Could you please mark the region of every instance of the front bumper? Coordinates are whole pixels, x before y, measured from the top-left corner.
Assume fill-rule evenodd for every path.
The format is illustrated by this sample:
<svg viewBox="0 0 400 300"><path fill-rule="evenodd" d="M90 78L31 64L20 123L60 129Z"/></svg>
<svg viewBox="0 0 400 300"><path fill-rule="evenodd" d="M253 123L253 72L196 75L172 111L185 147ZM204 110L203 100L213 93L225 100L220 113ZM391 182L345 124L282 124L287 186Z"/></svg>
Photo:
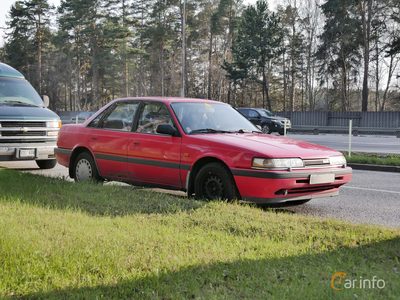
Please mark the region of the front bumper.
<svg viewBox="0 0 400 300"><path fill-rule="evenodd" d="M283 124L280 122L272 122L272 130L275 131L283 131L284 129L284 124ZM291 128L291 123L287 123L286 126L286 130L292 129Z"/></svg>
<svg viewBox="0 0 400 300"><path fill-rule="evenodd" d="M36 143L28 144L30 143L24 144L11 144L7 146L3 145L0 145L0 161L7 161L30 160L42 160L55 159L54 152L55 147L56 149L56 142L50 142L46 143L42 143L38 144ZM24 156L24 151L26 155L27 152L23 150L31 150L32 155Z"/></svg>
<svg viewBox="0 0 400 300"><path fill-rule="evenodd" d="M352 173L352 169L348 167L344 168L331 168L284 171L245 170L241 169L231 169L236 183L243 201L258 203L278 203L333 196L338 195L340 186L350 181ZM329 174L334 178L333 182L329 182L316 184L310 184L311 175L316 176L323 176Z"/></svg>

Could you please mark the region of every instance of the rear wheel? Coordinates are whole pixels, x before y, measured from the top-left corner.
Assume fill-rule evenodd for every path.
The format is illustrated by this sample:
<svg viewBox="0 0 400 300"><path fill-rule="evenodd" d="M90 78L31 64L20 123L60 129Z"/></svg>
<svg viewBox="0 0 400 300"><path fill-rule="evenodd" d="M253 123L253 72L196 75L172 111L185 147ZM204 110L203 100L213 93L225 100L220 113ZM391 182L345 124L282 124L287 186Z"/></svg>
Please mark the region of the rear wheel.
<svg viewBox="0 0 400 300"><path fill-rule="evenodd" d="M56 159L52 159L50 160L36 160L36 163L40 169L50 169L54 168L57 163L57 161Z"/></svg>
<svg viewBox="0 0 400 300"><path fill-rule="evenodd" d="M217 163L210 163L202 167L196 177L195 182L195 195L197 199L205 199L212 200L220 198L229 200L238 199L239 194L235 183L232 175L228 168L224 164L215 162Z"/></svg>
<svg viewBox="0 0 400 300"><path fill-rule="evenodd" d="M262 132L265 134L270 134L271 132L271 128L269 124L266 124L262 125Z"/></svg>
<svg viewBox="0 0 400 300"><path fill-rule="evenodd" d="M98 182L102 181L102 179L99 174L93 158L89 153L85 152L80 154L79 154L76 160L75 159L74 170L74 177L75 181L85 181L92 180Z"/></svg>

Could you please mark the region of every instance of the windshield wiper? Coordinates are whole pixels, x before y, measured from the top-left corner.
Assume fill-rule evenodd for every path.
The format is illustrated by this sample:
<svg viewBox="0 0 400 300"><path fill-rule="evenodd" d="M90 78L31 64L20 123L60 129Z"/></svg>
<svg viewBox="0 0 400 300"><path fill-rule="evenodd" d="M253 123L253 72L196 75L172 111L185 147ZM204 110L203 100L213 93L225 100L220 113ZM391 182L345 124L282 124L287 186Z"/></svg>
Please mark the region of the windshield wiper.
<svg viewBox="0 0 400 300"><path fill-rule="evenodd" d="M231 130L228 132L233 133L261 133L261 131L257 131L245 129L241 129L237 130Z"/></svg>
<svg viewBox="0 0 400 300"><path fill-rule="evenodd" d="M26 106L37 107L41 107L41 106L33 104L27 103L25 102L12 100L12 101L10 100L8 100L3 102L17 105Z"/></svg>
<svg viewBox="0 0 400 300"><path fill-rule="evenodd" d="M191 131L190 134L195 133L230 133L229 131L219 130L218 130L211 128L205 128L201 129L196 129Z"/></svg>

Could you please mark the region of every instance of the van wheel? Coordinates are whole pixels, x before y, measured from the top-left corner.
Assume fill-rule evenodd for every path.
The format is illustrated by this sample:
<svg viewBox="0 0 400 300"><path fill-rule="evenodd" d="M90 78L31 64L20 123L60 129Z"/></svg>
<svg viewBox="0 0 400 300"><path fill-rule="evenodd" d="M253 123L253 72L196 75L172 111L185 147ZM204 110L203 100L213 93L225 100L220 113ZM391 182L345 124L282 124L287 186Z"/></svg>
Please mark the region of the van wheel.
<svg viewBox="0 0 400 300"><path fill-rule="evenodd" d="M232 175L230 171L224 164L220 163L209 163L201 168L196 177L195 182L195 195L196 199L206 199L210 200L219 199L224 199L231 200L239 198L239 194L235 183Z"/></svg>
<svg viewBox="0 0 400 300"><path fill-rule="evenodd" d="M36 160L36 163L40 169L51 169L55 167L57 163L57 161L56 159L52 159L50 160Z"/></svg>
<svg viewBox="0 0 400 300"><path fill-rule="evenodd" d="M272 132L270 126L271 125L265 124L263 125L262 126L262 132L265 134L270 134Z"/></svg>
<svg viewBox="0 0 400 300"><path fill-rule="evenodd" d="M97 168L93 158L89 153L85 152L79 154L74 164L74 179L76 182L79 181L85 181L92 180L96 182L98 182L102 181L102 179L99 174L97 170Z"/></svg>

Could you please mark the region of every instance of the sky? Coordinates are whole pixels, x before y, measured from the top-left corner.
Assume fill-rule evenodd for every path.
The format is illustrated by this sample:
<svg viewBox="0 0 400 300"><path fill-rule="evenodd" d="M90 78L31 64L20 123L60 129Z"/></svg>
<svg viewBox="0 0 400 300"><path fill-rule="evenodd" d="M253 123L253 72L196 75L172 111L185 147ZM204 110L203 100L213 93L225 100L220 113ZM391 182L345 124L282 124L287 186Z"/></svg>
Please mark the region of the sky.
<svg viewBox="0 0 400 300"><path fill-rule="evenodd" d="M11 7L16 1L17 0L1 0L1 4L0 17L0 28L5 28L6 26L7 16ZM3 46L4 42L4 34L5 30L4 29L0 29L0 46ZM60 3L60 0L48 0L50 5L51 4L57 7ZM244 0L244 4L255 4L257 0ZM275 3L279 1L277 0L269 0L269 2L271 6L269 7L273 8L275 7Z"/></svg>

